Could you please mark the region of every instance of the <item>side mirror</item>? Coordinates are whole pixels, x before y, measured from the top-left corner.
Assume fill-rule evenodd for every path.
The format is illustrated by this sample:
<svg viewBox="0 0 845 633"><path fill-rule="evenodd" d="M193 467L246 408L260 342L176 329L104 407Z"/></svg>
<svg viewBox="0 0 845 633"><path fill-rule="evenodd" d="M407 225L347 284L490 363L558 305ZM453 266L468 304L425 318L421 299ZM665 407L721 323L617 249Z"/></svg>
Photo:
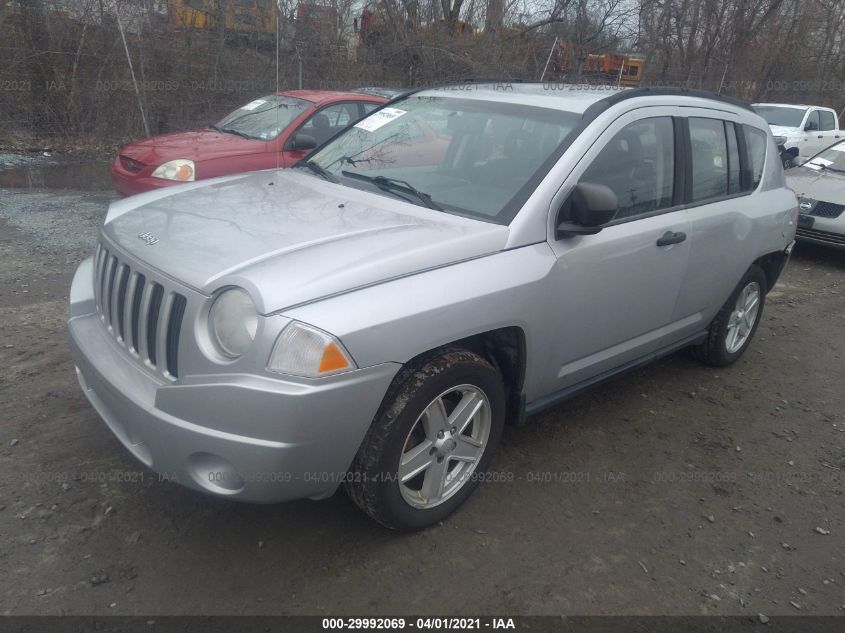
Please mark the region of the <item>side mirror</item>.
<svg viewBox="0 0 845 633"><path fill-rule="evenodd" d="M296 151L313 150L317 145L317 141L313 136L300 132L295 135L291 144L291 150Z"/></svg>
<svg viewBox="0 0 845 633"><path fill-rule="evenodd" d="M603 225L610 221L616 214L618 210L618 200L616 194L607 186L593 183L583 182L577 184L563 205L558 215L558 225L556 229L556 239L573 235L586 235L595 234L601 231Z"/></svg>

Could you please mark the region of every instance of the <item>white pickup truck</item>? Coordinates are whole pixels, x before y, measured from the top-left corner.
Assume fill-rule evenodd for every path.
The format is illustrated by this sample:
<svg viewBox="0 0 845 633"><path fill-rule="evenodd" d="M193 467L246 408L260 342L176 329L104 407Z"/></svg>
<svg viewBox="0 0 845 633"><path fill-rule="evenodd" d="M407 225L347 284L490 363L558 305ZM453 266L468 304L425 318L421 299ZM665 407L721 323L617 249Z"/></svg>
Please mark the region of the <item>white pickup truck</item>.
<svg viewBox="0 0 845 633"><path fill-rule="evenodd" d="M845 137L839 126L837 113L833 109L819 106L770 103L751 104L753 109L769 123L783 161L784 168L793 167Z"/></svg>

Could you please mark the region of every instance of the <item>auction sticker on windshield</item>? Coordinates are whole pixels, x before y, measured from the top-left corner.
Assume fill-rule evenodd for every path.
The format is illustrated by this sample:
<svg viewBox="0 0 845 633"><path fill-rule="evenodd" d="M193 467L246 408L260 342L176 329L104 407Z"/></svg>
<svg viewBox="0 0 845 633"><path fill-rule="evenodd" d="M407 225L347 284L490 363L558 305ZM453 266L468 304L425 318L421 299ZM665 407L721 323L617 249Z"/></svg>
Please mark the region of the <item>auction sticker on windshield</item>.
<svg viewBox="0 0 845 633"><path fill-rule="evenodd" d="M362 129L366 131L373 132L393 120L407 113L407 111L396 108L388 108L386 107L372 114L360 122L356 123L354 127Z"/></svg>
<svg viewBox="0 0 845 633"><path fill-rule="evenodd" d="M240 108L243 110L253 110L262 105L266 103L266 100L262 99L257 99L253 101Z"/></svg>

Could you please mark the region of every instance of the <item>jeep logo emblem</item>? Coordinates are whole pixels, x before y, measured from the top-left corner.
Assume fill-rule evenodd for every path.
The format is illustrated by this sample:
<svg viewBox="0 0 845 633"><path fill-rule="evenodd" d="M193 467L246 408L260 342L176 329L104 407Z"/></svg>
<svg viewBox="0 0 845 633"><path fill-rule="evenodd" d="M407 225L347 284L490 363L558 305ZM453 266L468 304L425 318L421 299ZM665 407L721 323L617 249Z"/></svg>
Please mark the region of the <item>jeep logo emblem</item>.
<svg viewBox="0 0 845 633"><path fill-rule="evenodd" d="M138 238L144 241L147 246L151 246L157 243L160 240L154 235L150 231L138 234Z"/></svg>

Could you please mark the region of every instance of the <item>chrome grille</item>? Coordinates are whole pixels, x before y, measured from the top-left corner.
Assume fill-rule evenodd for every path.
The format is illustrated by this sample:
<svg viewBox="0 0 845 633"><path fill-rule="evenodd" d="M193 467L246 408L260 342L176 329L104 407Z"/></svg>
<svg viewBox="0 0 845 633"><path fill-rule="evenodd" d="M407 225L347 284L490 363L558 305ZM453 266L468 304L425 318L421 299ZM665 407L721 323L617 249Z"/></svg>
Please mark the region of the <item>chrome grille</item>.
<svg viewBox="0 0 845 633"><path fill-rule="evenodd" d="M160 282L150 279L142 273L134 270L116 254L100 243L95 254L94 283L97 312L109 332L133 357L166 378L171 379L178 377L178 352L182 321L187 303L184 295L168 289Z"/></svg>

